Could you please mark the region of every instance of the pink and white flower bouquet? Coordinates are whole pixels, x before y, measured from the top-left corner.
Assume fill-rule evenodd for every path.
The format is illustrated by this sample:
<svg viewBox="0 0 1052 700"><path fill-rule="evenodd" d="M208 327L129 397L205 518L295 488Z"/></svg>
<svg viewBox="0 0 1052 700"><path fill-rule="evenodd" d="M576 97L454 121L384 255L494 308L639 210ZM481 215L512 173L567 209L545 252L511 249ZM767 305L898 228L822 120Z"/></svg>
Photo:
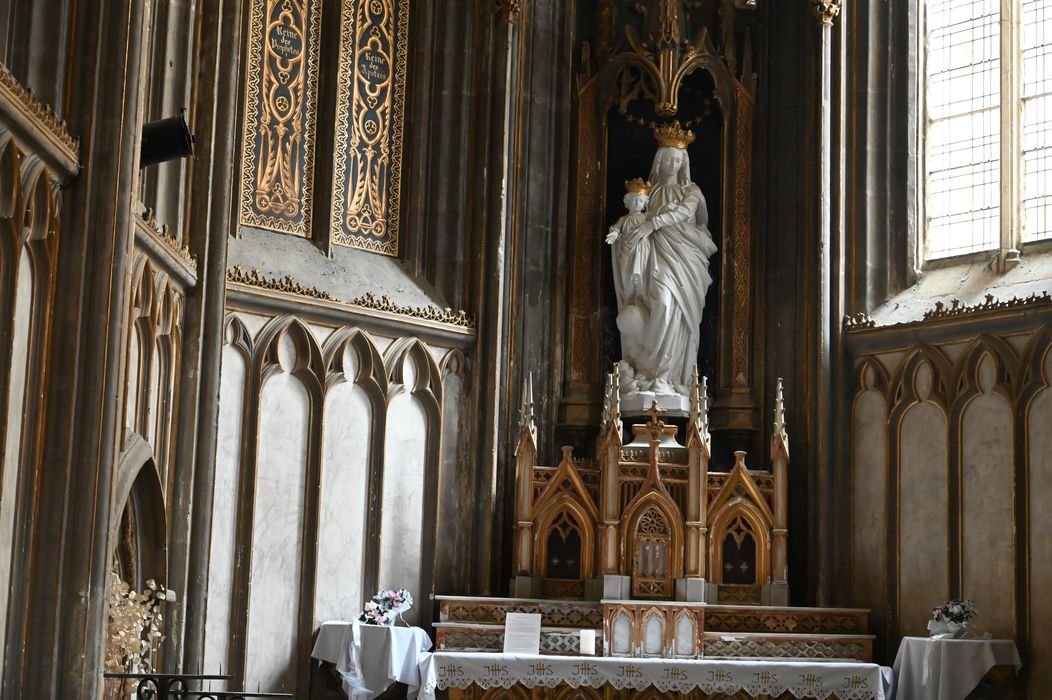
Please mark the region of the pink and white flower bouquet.
<svg viewBox="0 0 1052 700"><path fill-rule="evenodd" d="M411 594L405 588L395 590L383 590L378 592L365 604L364 609L359 618L360 622L373 625L393 625L398 616L412 607L413 601Z"/></svg>
<svg viewBox="0 0 1052 700"><path fill-rule="evenodd" d="M975 603L970 600L964 600L952 599L933 609L932 617L927 626L933 638L966 638L974 635L974 629L969 623L977 614Z"/></svg>

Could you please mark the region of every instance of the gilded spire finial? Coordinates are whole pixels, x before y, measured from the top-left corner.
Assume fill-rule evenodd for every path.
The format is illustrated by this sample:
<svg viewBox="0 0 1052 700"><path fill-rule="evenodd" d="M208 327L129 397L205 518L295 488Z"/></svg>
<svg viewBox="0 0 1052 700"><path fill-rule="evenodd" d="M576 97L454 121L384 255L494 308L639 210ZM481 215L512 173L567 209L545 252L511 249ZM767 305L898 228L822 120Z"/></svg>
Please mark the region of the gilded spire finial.
<svg viewBox="0 0 1052 700"><path fill-rule="evenodd" d="M776 393L774 411L774 431L776 435L782 436L786 436L786 430L784 406L783 385L783 380L779 377L777 381Z"/></svg>
<svg viewBox="0 0 1052 700"><path fill-rule="evenodd" d="M699 374L696 365L692 370L690 386L690 415L689 420L691 425L695 425L700 428L703 424L705 419L702 401L701 385L699 383Z"/></svg>
<svg viewBox="0 0 1052 700"><path fill-rule="evenodd" d="M528 371L523 381L522 400L520 412L520 428L531 430L535 430L534 419L534 403L532 383L532 376Z"/></svg>

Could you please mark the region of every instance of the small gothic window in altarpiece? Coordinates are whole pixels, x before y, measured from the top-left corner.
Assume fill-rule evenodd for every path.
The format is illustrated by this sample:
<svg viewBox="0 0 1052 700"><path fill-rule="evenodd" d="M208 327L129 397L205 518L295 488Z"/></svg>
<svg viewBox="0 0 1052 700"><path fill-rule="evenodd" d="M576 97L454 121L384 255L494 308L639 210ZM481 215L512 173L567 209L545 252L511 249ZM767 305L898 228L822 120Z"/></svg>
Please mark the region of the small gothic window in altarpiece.
<svg viewBox="0 0 1052 700"><path fill-rule="evenodd" d="M729 529L724 539L722 547L723 571L722 580L723 584L756 584L756 544L752 534L748 531L743 519L739 516Z"/></svg>
<svg viewBox="0 0 1052 700"><path fill-rule="evenodd" d="M658 116L652 102L645 99L632 99L625 105L614 104L607 113L607 158L604 232L625 213L623 202L626 181L639 177L648 180L657 146L652 127L677 120L695 134L695 140L687 149L692 180L699 186L705 198L709 216L708 227L719 250L709 259L709 272L713 279L706 298L699 345L698 368L701 376L716 377L715 350L717 342L718 305L715 292L720 286L720 261L724 245L722 238L722 146L723 113L714 95L715 82L705 69L698 69L685 78L679 91L679 111L672 117ZM619 332L616 325L617 305L609 248L603 254L603 362L608 367L622 357Z"/></svg>
<svg viewBox="0 0 1052 700"><path fill-rule="evenodd" d="M640 519L636 530L635 549L635 572L637 576L648 578L662 578L667 576L667 555L671 541L671 537L668 525L663 515L655 508L650 508Z"/></svg>
<svg viewBox="0 0 1052 700"><path fill-rule="evenodd" d="M577 523L565 510L556 520L550 529L547 541L547 578L576 580L581 578L581 565L582 543L581 535Z"/></svg>

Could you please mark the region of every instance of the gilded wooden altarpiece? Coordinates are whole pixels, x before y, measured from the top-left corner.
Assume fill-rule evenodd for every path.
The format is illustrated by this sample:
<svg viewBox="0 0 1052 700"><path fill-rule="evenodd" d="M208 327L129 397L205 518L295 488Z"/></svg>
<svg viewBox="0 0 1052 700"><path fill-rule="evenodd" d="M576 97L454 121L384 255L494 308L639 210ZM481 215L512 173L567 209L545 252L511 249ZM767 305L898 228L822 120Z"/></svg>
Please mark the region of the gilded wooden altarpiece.
<svg viewBox="0 0 1052 700"><path fill-rule="evenodd" d="M397 257L399 249L398 233L408 41L409 0L360 0L344 2L341 15L339 64L331 220L332 243Z"/></svg>
<svg viewBox="0 0 1052 700"><path fill-rule="evenodd" d="M241 182L240 224L306 237L310 235L313 204L313 184L321 22L321 3L317 0L253 0L250 14Z"/></svg>

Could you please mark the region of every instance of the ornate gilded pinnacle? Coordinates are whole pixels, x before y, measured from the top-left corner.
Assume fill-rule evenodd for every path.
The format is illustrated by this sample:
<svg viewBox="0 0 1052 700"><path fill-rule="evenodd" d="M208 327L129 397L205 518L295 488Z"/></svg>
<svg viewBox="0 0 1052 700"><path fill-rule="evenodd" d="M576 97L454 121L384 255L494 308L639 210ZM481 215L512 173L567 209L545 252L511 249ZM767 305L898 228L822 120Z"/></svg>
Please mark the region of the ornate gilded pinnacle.
<svg viewBox="0 0 1052 700"><path fill-rule="evenodd" d="M532 384L532 377L528 372L523 382L522 401L520 412L520 429L535 432L534 415L534 402Z"/></svg>
<svg viewBox="0 0 1052 700"><path fill-rule="evenodd" d="M786 428L784 410L783 383L782 378L778 378L777 383L774 412L774 433L779 436L786 437Z"/></svg>
<svg viewBox="0 0 1052 700"><path fill-rule="evenodd" d="M612 374L607 373L604 388L604 397L601 421L601 425L604 431L609 424L611 419L610 393L612 381Z"/></svg>
<svg viewBox="0 0 1052 700"><path fill-rule="evenodd" d="M819 18L822 25L831 27L835 18L839 15L841 7L842 0L812 0L815 11Z"/></svg>
<svg viewBox="0 0 1052 700"><path fill-rule="evenodd" d="M707 425L708 416L707 377L701 377L699 382L699 375L696 365L692 371L690 390L690 424L698 427L699 431L704 432Z"/></svg>
<svg viewBox="0 0 1052 700"><path fill-rule="evenodd" d="M685 149L694 141L695 137L691 131L682 128L679 121L675 121L670 124L655 128L654 133L660 147L671 147L681 149Z"/></svg>
<svg viewBox="0 0 1052 700"><path fill-rule="evenodd" d="M619 431L621 418L620 407L620 376L619 364L615 362L612 372L607 374L603 405L602 424L604 430L608 428L613 427Z"/></svg>
<svg viewBox="0 0 1052 700"><path fill-rule="evenodd" d="M641 178L638 177L631 180L626 181L625 184L626 191L630 193L637 193L649 195L652 189L652 185L649 181L645 181Z"/></svg>

